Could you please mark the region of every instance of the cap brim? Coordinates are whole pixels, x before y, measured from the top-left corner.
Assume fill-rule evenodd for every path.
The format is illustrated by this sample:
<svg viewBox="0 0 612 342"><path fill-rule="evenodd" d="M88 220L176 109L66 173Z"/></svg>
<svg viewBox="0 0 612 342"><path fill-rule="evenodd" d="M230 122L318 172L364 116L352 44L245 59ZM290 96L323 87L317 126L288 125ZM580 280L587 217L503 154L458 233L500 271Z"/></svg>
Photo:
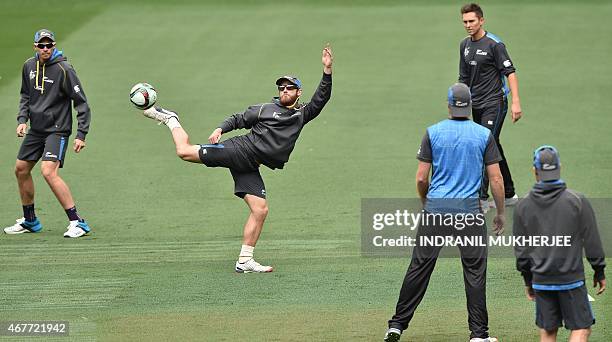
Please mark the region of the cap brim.
<svg viewBox="0 0 612 342"><path fill-rule="evenodd" d="M550 181L559 180L560 178L560 167L557 167L557 169L553 170L546 171L540 170L537 171L539 177L541 181Z"/></svg>
<svg viewBox="0 0 612 342"><path fill-rule="evenodd" d="M458 107L450 106L450 110L451 116L456 117L468 117L471 115L472 109L471 105L466 106L468 107Z"/></svg>
<svg viewBox="0 0 612 342"><path fill-rule="evenodd" d="M51 42L55 42L56 41L52 38L54 37L45 36L43 37L42 37L35 41L34 43L38 43L44 39L46 38L50 40Z"/></svg>
<svg viewBox="0 0 612 342"><path fill-rule="evenodd" d="M282 84L283 81L286 81L298 87L300 86L291 79L286 77L281 77L275 81L277 86Z"/></svg>

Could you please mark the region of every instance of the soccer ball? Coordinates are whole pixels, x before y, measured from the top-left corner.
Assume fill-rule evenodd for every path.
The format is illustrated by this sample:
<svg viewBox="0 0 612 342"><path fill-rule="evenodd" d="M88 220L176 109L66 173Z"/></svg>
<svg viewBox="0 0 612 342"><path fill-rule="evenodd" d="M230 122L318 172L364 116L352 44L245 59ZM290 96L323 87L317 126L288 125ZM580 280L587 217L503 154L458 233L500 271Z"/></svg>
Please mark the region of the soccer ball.
<svg viewBox="0 0 612 342"><path fill-rule="evenodd" d="M156 103L157 97L157 93L154 87L147 83L138 83L131 88L130 95L130 100L137 108L142 109L147 109L151 107Z"/></svg>

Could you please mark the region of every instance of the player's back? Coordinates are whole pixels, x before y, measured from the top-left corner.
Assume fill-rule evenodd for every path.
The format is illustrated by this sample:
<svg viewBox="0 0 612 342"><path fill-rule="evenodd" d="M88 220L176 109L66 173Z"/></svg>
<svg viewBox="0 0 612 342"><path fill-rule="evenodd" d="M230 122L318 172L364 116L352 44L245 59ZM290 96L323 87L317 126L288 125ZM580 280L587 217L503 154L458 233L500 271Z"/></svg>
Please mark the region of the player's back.
<svg viewBox="0 0 612 342"><path fill-rule="evenodd" d="M489 130L475 123L469 119L462 120L450 119L439 122L427 129L431 145L433 173L428 193L428 198L462 199L469 198L478 198L478 192L481 186L484 163L484 156L490 134Z"/></svg>

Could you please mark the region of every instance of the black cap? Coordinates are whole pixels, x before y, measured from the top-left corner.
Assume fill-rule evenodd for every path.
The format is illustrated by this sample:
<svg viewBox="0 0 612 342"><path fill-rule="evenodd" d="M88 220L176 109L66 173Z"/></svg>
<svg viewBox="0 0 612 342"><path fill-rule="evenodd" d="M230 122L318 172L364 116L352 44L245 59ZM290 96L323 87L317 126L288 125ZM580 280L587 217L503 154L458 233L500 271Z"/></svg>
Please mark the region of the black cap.
<svg viewBox="0 0 612 342"><path fill-rule="evenodd" d="M302 83L297 77L289 75L286 75L281 77L276 80L276 85L278 86L279 84L280 86L283 81L287 81L296 86L300 89L302 88Z"/></svg>
<svg viewBox="0 0 612 342"><path fill-rule="evenodd" d="M451 116L456 117L468 117L471 115L472 107L471 94L470 90L468 86L462 83L456 83L448 89L448 104L450 108L450 112Z"/></svg>
<svg viewBox="0 0 612 342"><path fill-rule="evenodd" d="M560 179L560 160L558 152L553 146L545 145L536 149L534 153L534 160L533 164L535 169L538 176L541 181L552 181Z"/></svg>
<svg viewBox="0 0 612 342"><path fill-rule="evenodd" d="M41 29L36 32L34 36L34 43L38 43L44 38L48 38L52 41L55 42L55 40L54 33L51 31L47 29Z"/></svg>

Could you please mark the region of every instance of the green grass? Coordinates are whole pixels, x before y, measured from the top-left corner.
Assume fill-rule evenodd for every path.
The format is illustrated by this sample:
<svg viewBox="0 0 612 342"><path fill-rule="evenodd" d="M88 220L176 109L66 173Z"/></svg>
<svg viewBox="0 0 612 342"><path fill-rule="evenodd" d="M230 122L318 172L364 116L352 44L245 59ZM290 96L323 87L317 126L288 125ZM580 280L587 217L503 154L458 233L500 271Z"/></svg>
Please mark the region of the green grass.
<svg viewBox="0 0 612 342"><path fill-rule="evenodd" d="M71 321L71 340L130 341L138 340L359 341L380 340L394 308L408 260L360 257L360 204L363 197L414 197L415 154L426 126L445 118L445 90L457 77L458 43L465 35L458 18L458 2L345 2L231 2L220 4L186 1L178 3L74 2L53 1L37 9L38 3L11 4L2 2L3 62L0 68L0 185L2 225L10 224L21 211L12 169L20 141L14 135L21 65L30 56L31 36L41 26L56 31L60 46L76 69L92 106L93 120L86 150L79 155L69 152L63 174L94 234L78 240L64 240L65 216L36 168L37 212L46 229L40 235L0 236L0 319L50 319ZM609 133L612 65L609 61L612 5L604 2L483 3L488 29L503 38L518 69L524 119L514 126L507 120L502 139L520 195L532 186L531 155L534 148L547 142L560 148L567 184L591 197L612 197ZM230 172L183 163L175 157L167 130L144 119L129 105L127 93L133 83L147 81L158 87L161 104L178 111L194 143L204 142L214 127L229 115L273 97L275 77L289 72L301 76L308 99L321 75L320 50L327 41L333 44L335 56L333 98L320 116L306 127L284 171L262 170L269 196L270 214L256 252L257 259L275 265L275 273L264 275L236 275L231 271L240 246L241 228L247 215L245 205L233 196ZM405 336L414 341L465 340L469 335L459 260L440 259L427 294ZM511 259L489 260L488 299L491 332L505 341L535 340L534 307L524 299L521 280ZM591 340L612 340L610 293L593 302L598 321Z"/></svg>

